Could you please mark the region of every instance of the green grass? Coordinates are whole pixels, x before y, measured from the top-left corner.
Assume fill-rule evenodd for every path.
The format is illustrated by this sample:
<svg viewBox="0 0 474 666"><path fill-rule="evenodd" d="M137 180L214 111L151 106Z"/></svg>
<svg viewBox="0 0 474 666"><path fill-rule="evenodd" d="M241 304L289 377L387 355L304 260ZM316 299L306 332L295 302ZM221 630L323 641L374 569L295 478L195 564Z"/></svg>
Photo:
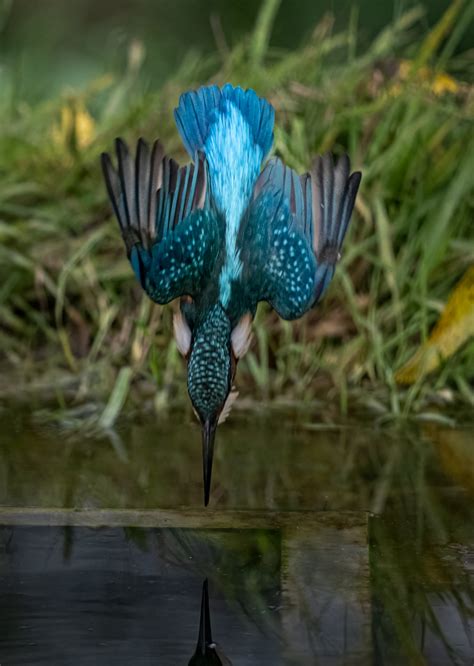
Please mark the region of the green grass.
<svg viewBox="0 0 474 666"><path fill-rule="evenodd" d="M422 30L422 9L412 9L386 28L366 50L358 49L357 13L353 13L348 30L334 35L330 16L316 26L310 39L297 50L283 53L270 48L272 22L279 3L271 0L264 3L253 34L231 49L221 48L214 56L199 59L191 52L162 90L146 90L140 77L141 47L134 43L130 48L128 65L121 78L92 81L85 90L75 90L32 107L16 97L14 76L5 78L0 110L0 394L56 405L62 409L84 403L97 403L102 423L113 424L128 396L128 406L185 404L185 368L171 340L171 308L149 304L135 283L106 198L97 156L119 135L133 143L141 136L151 139L159 136L173 156L186 160L171 113L182 91L210 81L252 86L276 107L275 152L300 172L307 170L315 153L349 151L354 168L364 171L361 189L341 265L323 305L294 325L281 321L264 305L256 317L254 345L239 368L237 383L242 395L256 400L293 402L336 401L340 413L367 407L383 419L428 411L441 394L460 402L473 402L474 350L472 343L446 362L438 372L408 390L397 388L393 374L426 338L451 290L474 259L474 152L472 58L455 52L457 43L473 21L473 4L455 0L439 23L428 32ZM457 80L457 92L435 93L433 77L445 71ZM85 109L94 122L88 130L82 124Z"/></svg>

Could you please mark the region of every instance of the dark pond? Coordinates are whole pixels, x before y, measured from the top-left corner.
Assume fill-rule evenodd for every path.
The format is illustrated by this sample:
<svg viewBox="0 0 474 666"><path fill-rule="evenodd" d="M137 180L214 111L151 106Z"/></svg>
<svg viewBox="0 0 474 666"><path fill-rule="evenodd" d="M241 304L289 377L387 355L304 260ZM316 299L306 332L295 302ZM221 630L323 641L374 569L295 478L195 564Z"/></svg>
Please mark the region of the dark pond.
<svg viewBox="0 0 474 666"><path fill-rule="evenodd" d="M329 665L474 664L474 429L426 423L414 428L382 430L366 423L330 430L311 429L301 417L235 417L220 430L215 462L213 496L207 510L202 505L199 430L184 418L126 426L104 436L72 436L60 428L34 425L28 417L5 411L0 416L0 658L1 666L154 664ZM197 644L201 625L206 639Z"/></svg>

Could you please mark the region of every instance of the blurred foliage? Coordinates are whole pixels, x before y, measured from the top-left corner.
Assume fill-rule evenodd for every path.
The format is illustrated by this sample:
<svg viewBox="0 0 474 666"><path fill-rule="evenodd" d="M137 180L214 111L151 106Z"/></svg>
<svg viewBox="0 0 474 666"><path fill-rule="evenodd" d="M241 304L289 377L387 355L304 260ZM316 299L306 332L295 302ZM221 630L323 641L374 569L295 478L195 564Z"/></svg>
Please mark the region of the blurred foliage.
<svg viewBox="0 0 474 666"><path fill-rule="evenodd" d="M86 86L31 105L16 94L14 76L0 98L0 359L2 371L0 395L35 395L62 408L85 403L108 404L99 421L110 427L127 399L137 406L154 403L157 409L185 402L185 368L171 340L171 308L154 306L142 294L127 263L115 221L111 219L98 162L99 152L110 148L117 134L134 143L140 136L163 139L168 152L185 161L171 113L182 91L210 82L249 85L271 101L276 110L275 151L294 169L305 171L316 153L349 151L354 168L363 170L362 186L342 261L329 293L321 307L294 325L280 320L265 305L260 308L255 322L256 342L239 369L237 384L257 399L309 403L322 395L330 402L336 399L343 414L354 404L375 407L382 419L429 411L430 405L455 401L474 403L474 346L469 343L442 364L436 375L420 379L408 389L396 387L395 372L425 342L451 291L474 260L473 187L474 156L472 58L457 49L474 17L473 3L454 0L438 23L423 35L423 9L414 7L391 23L365 48L360 50L357 12L352 13L347 30L336 31L332 16L324 16L301 46L291 51L271 47L271 29L280 3L268 0L262 6L253 31L231 47L217 29L217 52L199 59L190 51L165 85L153 91L140 80L146 45L132 40L122 74L105 74Z"/></svg>
<svg viewBox="0 0 474 666"><path fill-rule="evenodd" d="M119 76L126 60L127 45L135 40L146 46L146 57L140 72L140 82L148 89L157 89L181 63L184 48L197 59L218 49L225 52L252 30L258 14L260 3L253 0L230 2L219 0L104 0L99 3L94 0L49 0L40 4L35 0L0 0L0 77L2 91L13 96L16 102L37 102L58 94L65 87L76 89L107 73ZM278 12L272 12L269 4L268 15L272 20L271 43L273 48L292 50L299 45L301 38L307 36L328 9L334 14L334 28L338 31L346 28L355 4L361 20L358 35L359 48L363 49L388 22L416 4L416 0L390 0L378 3L368 0L326 0L316 3L312 0L277 0ZM420 25L425 29L435 24L446 8L447 0L424 0L425 14ZM467 31L460 38L456 51L460 53L472 46L472 35ZM268 46L268 39L256 40L257 49Z"/></svg>

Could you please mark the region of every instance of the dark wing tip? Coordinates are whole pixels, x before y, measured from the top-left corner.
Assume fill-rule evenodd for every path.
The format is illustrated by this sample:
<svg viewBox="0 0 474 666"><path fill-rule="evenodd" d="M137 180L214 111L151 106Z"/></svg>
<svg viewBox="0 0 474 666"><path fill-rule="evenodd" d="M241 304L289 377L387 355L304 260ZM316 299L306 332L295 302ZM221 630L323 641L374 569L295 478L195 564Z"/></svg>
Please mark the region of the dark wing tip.
<svg viewBox="0 0 474 666"><path fill-rule="evenodd" d="M348 226L361 179L361 171L350 174L351 165L349 156L345 153L335 160L331 154L325 153L322 157L318 156L314 161L311 174L314 178L312 206L313 218L314 250L319 261L333 264L337 261Z"/></svg>
<svg viewBox="0 0 474 666"><path fill-rule="evenodd" d="M324 155L318 155L315 157L311 166L311 172L315 172L319 176L321 173L323 169L324 160L327 153Z"/></svg>
<svg viewBox="0 0 474 666"><path fill-rule="evenodd" d="M115 171L112 162L110 154L106 152L102 152L100 155L100 160L103 173L106 181L109 179L110 171Z"/></svg>
<svg viewBox="0 0 474 666"><path fill-rule="evenodd" d="M354 189L355 189L356 193L358 189L359 188L362 177L362 173L361 171L357 171L352 173L349 179L349 186Z"/></svg>
<svg viewBox="0 0 474 666"><path fill-rule="evenodd" d="M352 173L348 180L347 184L347 188L346 201L344 207L344 214L347 219L346 224L348 224L356 199L358 191L362 177L362 173L359 171L355 171L357 172Z"/></svg>
<svg viewBox="0 0 474 666"><path fill-rule="evenodd" d="M326 167L328 167L332 169L334 168L334 158L333 154L329 151L328 151L322 155L322 164Z"/></svg>
<svg viewBox="0 0 474 666"><path fill-rule="evenodd" d="M349 174L351 166L351 161L349 155L346 153L341 154L340 156L335 158L334 154L328 151L322 155L317 155L314 159L311 167L311 171L320 171L323 167L329 167L336 170L341 170L345 171Z"/></svg>
<svg viewBox="0 0 474 666"><path fill-rule="evenodd" d="M335 174L337 174L337 178L341 180L344 184L346 182L349 176L350 172L350 157L346 154L342 154L339 158L334 168Z"/></svg>
<svg viewBox="0 0 474 666"><path fill-rule="evenodd" d="M130 156L130 152L127 143L120 137L115 138L115 146L117 157L119 161L119 165L125 161Z"/></svg>
<svg viewBox="0 0 474 666"><path fill-rule="evenodd" d="M362 173L360 171L356 171L351 174L347 182L347 192L346 197L349 204L346 214L350 215L352 211L358 191L362 177Z"/></svg>
<svg viewBox="0 0 474 666"><path fill-rule="evenodd" d="M118 221L120 227L123 233L126 223L119 204L121 187L118 173L114 167L112 161L110 154L103 152L100 156L101 165L104 179L108 195L115 215Z"/></svg>

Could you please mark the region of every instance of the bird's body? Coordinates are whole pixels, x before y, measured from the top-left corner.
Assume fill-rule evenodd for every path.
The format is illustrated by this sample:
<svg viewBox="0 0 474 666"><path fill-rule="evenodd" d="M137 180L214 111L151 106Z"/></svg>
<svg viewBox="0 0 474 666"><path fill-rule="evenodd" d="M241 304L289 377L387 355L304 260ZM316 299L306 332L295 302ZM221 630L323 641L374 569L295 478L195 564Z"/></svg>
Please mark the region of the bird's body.
<svg viewBox="0 0 474 666"><path fill-rule="evenodd" d="M182 306L174 321L177 345L188 361L188 391L203 428L203 458L206 505L209 495L215 429L219 420L226 416L236 395L231 390L238 360L247 350L251 335L251 324L259 301L267 300L283 319L294 319L303 315L322 297L333 275L358 188L361 174L350 174L349 160L345 155L335 166L331 157L318 158L311 172L300 176L274 157L260 170L273 142L274 111L270 104L251 91L226 85L222 89L212 86L183 94L175 114L177 125L193 163L181 168L165 155L159 141L151 149L140 139L134 161L122 141L117 140L118 171L114 170L108 155L103 156L103 167L110 198L121 227L131 264L140 283L153 300L163 304L180 297Z"/></svg>

